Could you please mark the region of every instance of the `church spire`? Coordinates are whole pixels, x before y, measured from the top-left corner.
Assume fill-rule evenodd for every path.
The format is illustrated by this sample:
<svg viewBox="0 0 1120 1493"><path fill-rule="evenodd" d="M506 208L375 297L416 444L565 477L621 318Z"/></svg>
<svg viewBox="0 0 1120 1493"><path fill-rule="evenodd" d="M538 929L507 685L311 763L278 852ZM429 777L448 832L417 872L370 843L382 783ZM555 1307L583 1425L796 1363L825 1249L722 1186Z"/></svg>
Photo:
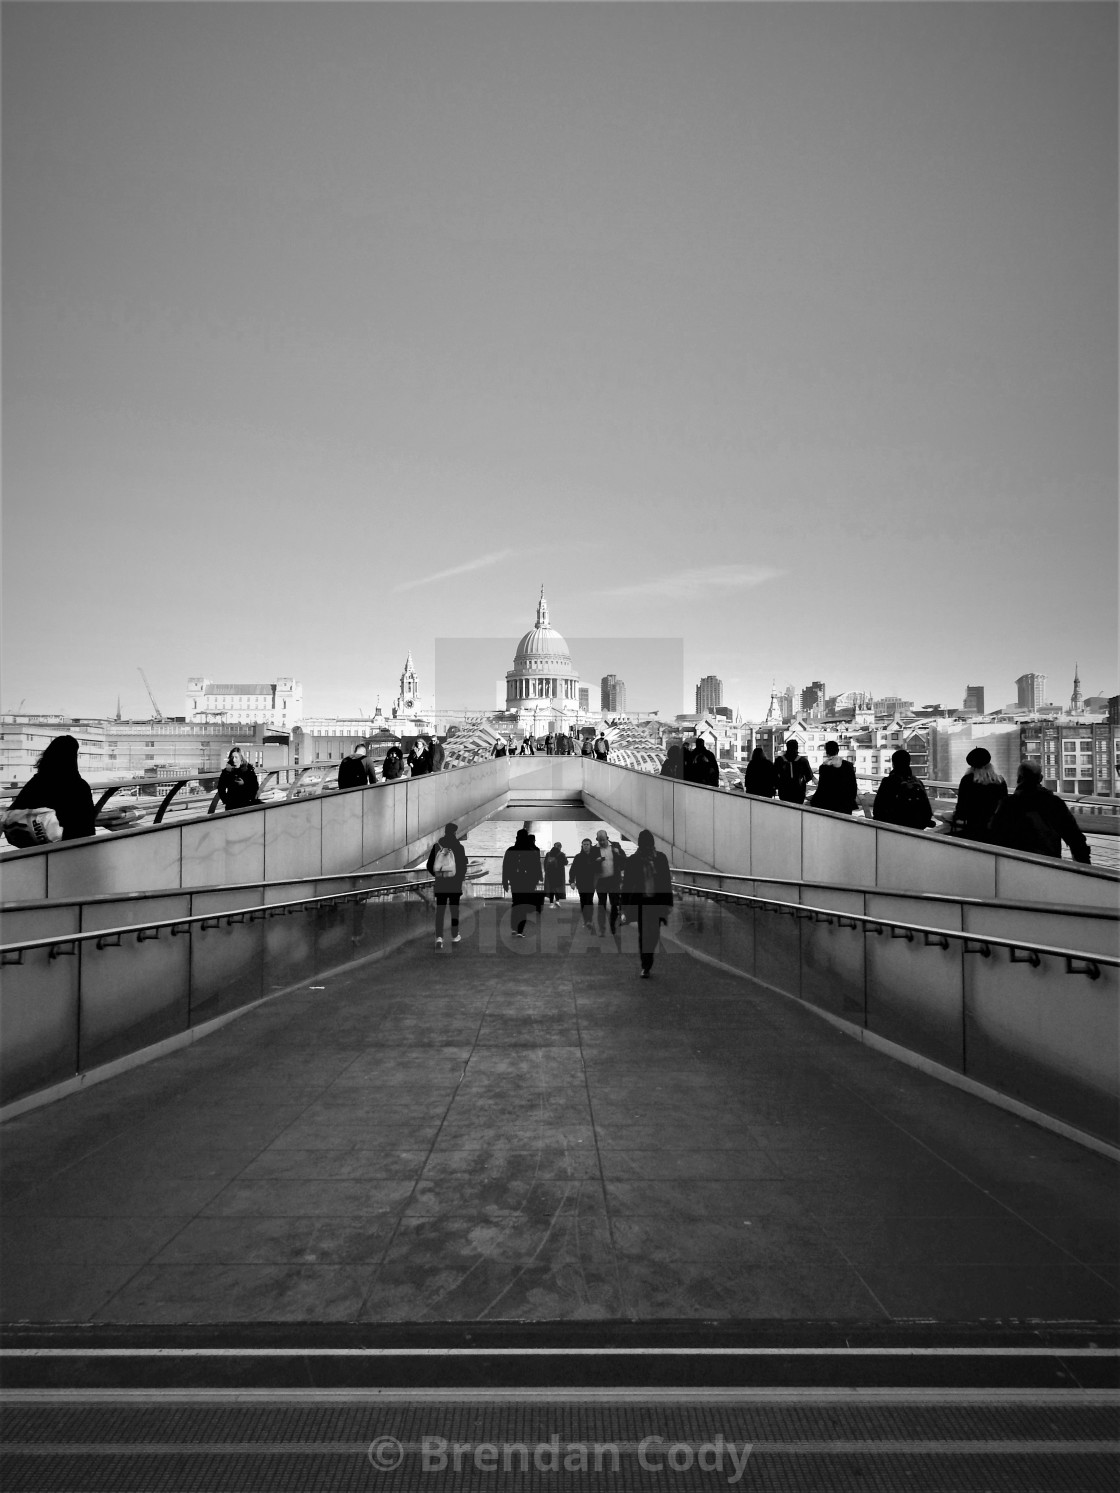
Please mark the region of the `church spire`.
<svg viewBox="0 0 1120 1493"><path fill-rule="evenodd" d="M545 627L549 626L548 604L544 596L544 585L542 584L537 608L536 627Z"/></svg>
<svg viewBox="0 0 1120 1493"><path fill-rule="evenodd" d="M1075 714L1083 710L1083 701L1081 687L1081 682L1079 676L1079 665L1075 662L1075 674L1070 705L1070 713Z"/></svg>

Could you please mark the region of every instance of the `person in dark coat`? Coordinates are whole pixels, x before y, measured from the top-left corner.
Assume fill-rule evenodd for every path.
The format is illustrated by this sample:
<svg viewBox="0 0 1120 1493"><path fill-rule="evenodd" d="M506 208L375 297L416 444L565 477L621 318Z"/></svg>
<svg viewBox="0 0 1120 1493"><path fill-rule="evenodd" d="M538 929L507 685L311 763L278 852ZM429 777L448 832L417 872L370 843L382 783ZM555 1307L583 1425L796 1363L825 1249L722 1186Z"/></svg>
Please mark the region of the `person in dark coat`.
<svg viewBox="0 0 1120 1493"><path fill-rule="evenodd" d="M430 770L430 762L426 740L421 736L414 743L407 756L407 761L410 772L410 776L415 777L427 774Z"/></svg>
<svg viewBox="0 0 1120 1493"><path fill-rule="evenodd" d="M253 766L243 756L239 749L235 747L228 753L227 764L220 775L217 790L218 795L227 811L251 805L257 801L258 781Z"/></svg>
<svg viewBox="0 0 1120 1493"><path fill-rule="evenodd" d="M564 854L561 842L555 842L552 847L543 857L544 885L544 896L548 901L549 905L554 906L566 897L566 881L565 874L569 858Z"/></svg>
<svg viewBox="0 0 1120 1493"><path fill-rule="evenodd" d="M777 795L780 801L800 804L804 804L807 792L808 784L814 780L814 774L807 759L799 755L799 748L796 740L788 740L785 745L783 757L776 763Z"/></svg>
<svg viewBox="0 0 1120 1493"><path fill-rule="evenodd" d="M583 838L580 851L572 860L569 875L569 884L575 888L579 897L581 917L583 925L589 932L594 932L594 900L597 871L597 863L594 857L592 841L588 838Z"/></svg>
<svg viewBox="0 0 1120 1493"><path fill-rule="evenodd" d="M768 758L761 746L756 746L744 771L744 791L748 794L770 799L774 797L777 786L777 772L775 764Z"/></svg>
<svg viewBox="0 0 1120 1493"><path fill-rule="evenodd" d="M693 736L686 738L682 745L681 774L682 781L695 782L699 780L697 775L696 762L697 738Z"/></svg>
<svg viewBox="0 0 1120 1493"><path fill-rule="evenodd" d="M901 748L892 753L892 771L880 782L872 809L872 819L881 822L921 830L935 823L926 788L912 773L910 752Z"/></svg>
<svg viewBox="0 0 1120 1493"><path fill-rule="evenodd" d="M653 833L645 828L638 835L636 852L624 862L622 883L622 898L624 906L637 909L641 971L641 978L650 978L661 929L667 920L668 910L673 906L673 897L670 866L665 854L657 850Z"/></svg>
<svg viewBox="0 0 1120 1493"><path fill-rule="evenodd" d="M52 739L38 759L35 772L9 806L9 811L44 809L52 809L62 830L61 839L65 841L93 836L95 831L94 807L91 789L78 770L79 743L71 734ZM29 839L22 839L14 825L7 835L10 843L25 848L36 841Z"/></svg>
<svg viewBox="0 0 1120 1493"><path fill-rule="evenodd" d="M505 738L499 735L495 741L492 750L492 757L507 757L508 753L508 747Z"/></svg>
<svg viewBox="0 0 1120 1493"><path fill-rule="evenodd" d="M692 760L693 781L708 786L718 787L720 783L718 762L714 754L707 748L706 744L701 738L697 738L696 745Z"/></svg>
<svg viewBox="0 0 1120 1493"><path fill-rule="evenodd" d="M596 847L591 851L596 872L595 889L598 899L598 937L605 937L609 908L609 926L612 937L616 931L621 899L621 881L623 868L627 858L618 841L611 841L606 830L600 829L596 835Z"/></svg>
<svg viewBox="0 0 1120 1493"><path fill-rule="evenodd" d="M403 775L405 759L399 742L395 741L390 744L383 761L383 778L386 783L399 779Z"/></svg>
<svg viewBox="0 0 1120 1493"><path fill-rule="evenodd" d="M1042 770L1037 762L1026 760L1019 765L1015 790L997 809L990 825L990 843L1007 848L1061 859L1063 841L1068 845L1074 862L1091 864L1091 852L1082 831L1070 809L1056 794L1042 786Z"/></svg>
<svg viewBox="0 0 1120 1493"><path fill-rule="evenodd" d="M342 790L355 787L364 787L376 781L376 774L366 755L366 745L362 742L357 742L347 756L342 759L338 771L338 789Z"/></svg>
<svg viewBox="0 0 1120 1493"><path fill-rule="evenodd" d="M660 775L681 780L683 773L683 748L681 744L673 743L667 749L666 756L660 771Z"/></svg>
<svg viewBox="0 0 1120 1493"><path fill-rule="evenodd" d="M429 745L429 772L437 773L443 770L446 758L446 752L443 743L437 738L432 738Z"/></svg>
<svg viewBox="0 0 1120 1493"><path fill-rule="evenodd" d="M959 780L957 801L950 822L950 835L984 842L988 840L992 819L1009 794L1004 778L991 766L991 753L983 747L977 747L968 753L966 760L970 770Z"/></svg>
<svg viewBox="0 0 1120 1493"><path fill-rule="evenodd" d="M538 890L544 880L540 853L534 837L525 827L517 831L514 844L505 852L502 869L502 889L510 891L513 899L512 919L514 926L514 936L523 939L528 910L535 910L539 916L543 902L543 893Z"/></svg>
<svg viewBox="0 0 1120 1493"><path fill-rule="evenodd" d="M447 822L443 835L431 847L426 864L426 870L434 879L435 909L435 947L442 950L445 913L447 906L451 908L451 940L454 945L461 941L459 930L459 909L463 884L467 871L467 855L457 836L457 823Z"/></svg>
<svg viewBox="0 0 1120 1493"><path fill-rule="evenodd" d="M825 743L825 756L819 768L816 790L810 802L810 806L850 816L858 805L858 789L854 766L851 762L840 756L839 744L833 740Z"/></svg>

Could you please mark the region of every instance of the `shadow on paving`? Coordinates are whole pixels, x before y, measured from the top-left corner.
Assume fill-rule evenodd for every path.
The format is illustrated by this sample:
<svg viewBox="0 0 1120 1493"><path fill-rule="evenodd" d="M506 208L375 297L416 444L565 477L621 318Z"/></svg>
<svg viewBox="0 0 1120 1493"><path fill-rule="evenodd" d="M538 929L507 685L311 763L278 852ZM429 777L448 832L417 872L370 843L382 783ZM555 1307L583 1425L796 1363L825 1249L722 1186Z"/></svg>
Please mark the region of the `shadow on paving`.
<svg viewBox="0 0 1120 1493"><path fill-rule="evenodd" d="M586 1319L1113 1320L1117 1314L1116 1168L1106 1159L859 1045L795 1003L678 952L661 951L651 982L639 980L635 930L601 939L581 929L571 903L532 922L523 945L509 938L509 904L490 904L464 917L464 942L435 953L431 939L267 1003L194 1045L3 1126L3 1267L0 1277L4 1321L111 1323L545 1321Z"/></svg>

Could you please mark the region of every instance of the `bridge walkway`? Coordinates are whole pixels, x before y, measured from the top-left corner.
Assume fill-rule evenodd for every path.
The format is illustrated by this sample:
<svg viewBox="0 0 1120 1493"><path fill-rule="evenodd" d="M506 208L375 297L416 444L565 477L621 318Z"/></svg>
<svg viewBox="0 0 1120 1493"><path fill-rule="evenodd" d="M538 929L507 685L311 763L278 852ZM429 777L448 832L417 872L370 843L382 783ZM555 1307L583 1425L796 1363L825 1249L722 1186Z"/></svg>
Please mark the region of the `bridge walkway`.
<svg viewBox="0 0 1120 1493"><path fill-rule="evenodd" d="M1108 1159L855 1042L791 1000L669 948L659 955L652 981L639 981L635 933L599 940L580 929L572 904L543 916L524 944L509 939L509 905L486 903L466 918L463 944L435 953L428 935L378 962L360 964L265 1003L197 1043L5 1124L2 1319L94 1323L547 1321L589 1319L823 1320L1116 1319L1118 1303L1115 1167Z"/></svg>

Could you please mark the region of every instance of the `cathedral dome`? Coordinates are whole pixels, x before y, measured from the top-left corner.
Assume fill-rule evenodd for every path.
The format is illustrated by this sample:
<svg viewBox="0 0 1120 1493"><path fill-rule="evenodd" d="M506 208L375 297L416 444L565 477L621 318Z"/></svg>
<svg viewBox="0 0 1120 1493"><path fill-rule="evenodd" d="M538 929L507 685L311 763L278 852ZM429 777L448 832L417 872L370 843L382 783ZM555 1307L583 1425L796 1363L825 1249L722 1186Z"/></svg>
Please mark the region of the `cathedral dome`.
<svg viewBox="0 0 1120 1493"><path fill-rule="evenodd" d="M566 641L561 634L549 625L547 601L543 598L543 590L538 604L536 624L519 641L515 654L513 673L518 674L525 672L544 672L550 674L575 674L574 669Z"/></svg>

